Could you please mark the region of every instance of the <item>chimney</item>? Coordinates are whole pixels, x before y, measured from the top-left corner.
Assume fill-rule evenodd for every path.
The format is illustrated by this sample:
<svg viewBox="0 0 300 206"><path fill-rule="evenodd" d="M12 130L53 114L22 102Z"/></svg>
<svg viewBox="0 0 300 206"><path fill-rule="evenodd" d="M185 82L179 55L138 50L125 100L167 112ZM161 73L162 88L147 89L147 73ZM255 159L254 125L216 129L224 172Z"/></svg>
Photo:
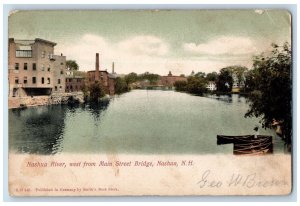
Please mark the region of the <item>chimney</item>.
<svg viewBox="0 0 300 206"><path fill-rule="evenodd" d="M112 64L112 74L116 73L114 71L114 61Z"/></svg>
<svg viewBox="0 0 300 206"><path fill-rule="evenodd" d="M96 68L95 75L95 81L99 81L99 75L100 77L99 72L99 53L96 53L96 66L95 70Z"/></svg>

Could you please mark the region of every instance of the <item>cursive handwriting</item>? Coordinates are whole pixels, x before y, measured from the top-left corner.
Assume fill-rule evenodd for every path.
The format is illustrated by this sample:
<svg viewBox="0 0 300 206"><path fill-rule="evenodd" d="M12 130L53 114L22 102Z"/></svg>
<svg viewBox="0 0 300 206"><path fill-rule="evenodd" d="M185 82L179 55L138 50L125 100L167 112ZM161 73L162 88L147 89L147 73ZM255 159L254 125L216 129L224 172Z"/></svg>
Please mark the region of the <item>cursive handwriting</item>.
<svg viewBox="0 0 300 206"><path fill-rule="evenodd" d="M228 179L216 179L214 174L209 170L205 170L202 174L199 181L198 180L196 184L202 189L203 188L207 188L236 187L254 188L257 187L265 188L272 187L277 187L288 186L287 180L283 179L277 179L273 177L272 177L268 179L261 179L257 173L251 173L244 175L237 173L238 174L233 174L228 176Z"/></svg>

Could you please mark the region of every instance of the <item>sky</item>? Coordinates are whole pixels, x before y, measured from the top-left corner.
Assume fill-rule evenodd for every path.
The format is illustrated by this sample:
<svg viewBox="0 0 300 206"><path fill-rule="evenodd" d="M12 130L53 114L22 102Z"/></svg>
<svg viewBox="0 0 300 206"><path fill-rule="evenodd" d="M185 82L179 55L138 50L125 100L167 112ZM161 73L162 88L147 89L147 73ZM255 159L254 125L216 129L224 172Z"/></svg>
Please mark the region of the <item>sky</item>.
<svg viewBox="0 0 300 206"><path fill-rule="evenodd" d="M227 66L239 65L251 68L253 56L271 50L271 42L281 45L285 42L291 43L291 16L286 10L130 10L113 10L63 10L58 11L13 11L9 18L9 37L17 39L31 39L40 38L56 42L55 54L63 53L69 60L76 60L81 71L95 70L95 53L100 53L100 69L111 71L113 61L115 64L115 71L120 74L126 74L132 72L141 73L148 72L166 75L170 70L174 75L184 74L188 75L193 71L206 73L219 70Z"/></svg>

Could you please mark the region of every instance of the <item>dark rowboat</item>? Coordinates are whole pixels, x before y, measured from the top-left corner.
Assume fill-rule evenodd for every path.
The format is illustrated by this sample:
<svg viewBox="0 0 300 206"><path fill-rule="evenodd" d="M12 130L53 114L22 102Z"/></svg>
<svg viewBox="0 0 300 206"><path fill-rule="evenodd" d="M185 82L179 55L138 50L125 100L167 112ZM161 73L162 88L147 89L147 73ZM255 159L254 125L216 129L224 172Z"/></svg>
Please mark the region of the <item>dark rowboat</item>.
<svg viewBox="0 0 300 206"><path fill-rule="evenodd" d="M233 151L234 154L259 154L272 153L273 151L273 147L272 136L258 135L257 136L253 135L234 136L218 135L217 136L217 143L218 145L227 144L234 144Z"/></svg>

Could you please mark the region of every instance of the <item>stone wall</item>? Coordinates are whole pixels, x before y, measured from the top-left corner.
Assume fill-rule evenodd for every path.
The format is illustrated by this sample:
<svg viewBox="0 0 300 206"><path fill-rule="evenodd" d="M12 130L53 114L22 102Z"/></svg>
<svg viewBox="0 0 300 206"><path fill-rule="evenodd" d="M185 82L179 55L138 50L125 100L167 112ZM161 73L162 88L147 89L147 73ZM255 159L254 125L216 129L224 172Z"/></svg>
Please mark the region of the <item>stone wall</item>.
<svg viewBox="0 0 300 206"><path fill-rule="evenodd" d="M83 93L81 92L77 92L75 93L68 93L54 94L50 96L37 96L29 97L31 96L21 97L9 97L8 102L8 108L10 109L15 108L19 108L23 106L27 107L36 106L46 105L59 104L67 104L71 99L73 103L75 101L83 104L84 100Z"/></svg>

